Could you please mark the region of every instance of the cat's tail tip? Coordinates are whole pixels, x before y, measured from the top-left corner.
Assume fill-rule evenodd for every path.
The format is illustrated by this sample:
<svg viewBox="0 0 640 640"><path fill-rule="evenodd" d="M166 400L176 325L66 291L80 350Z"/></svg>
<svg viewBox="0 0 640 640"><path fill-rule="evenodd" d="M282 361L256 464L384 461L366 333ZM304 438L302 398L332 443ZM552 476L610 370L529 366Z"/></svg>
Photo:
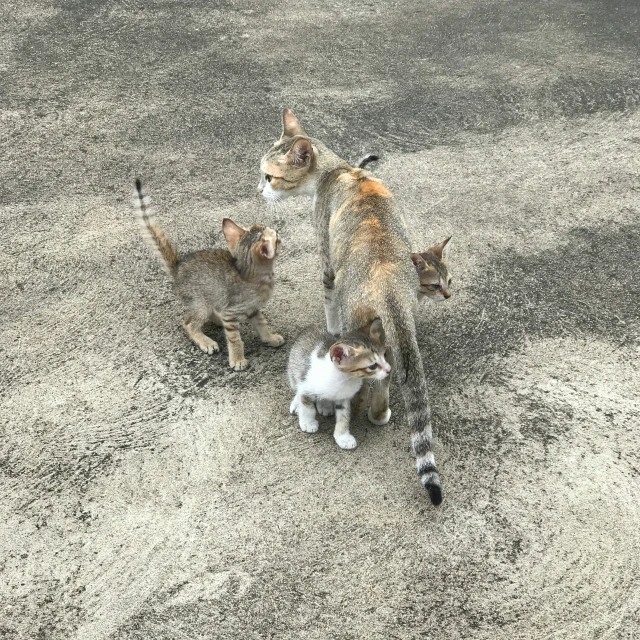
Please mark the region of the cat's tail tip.
<svg viewBox="0 0 640 640"><path fill-rule="evenodd" d="M439 506L442 502L443 499L441 486L432 484L426 486L431 501L434 506Z"/></svg>
<svg viewBox="0 0 640 640"><path fill-rule="evenodd" d="M140 178L136 178L135 181L135 188L137 193L141 196L143 195L142 186L142 184Z"/></svg>
<svg viewBox="0 0 640 640"><path fill-rule="evenodd" d="M369 163L377 161L380 159L378 155L372 154L368 154L362 158L357 164L356 166L361 169L364 169Z"/></svg>
<svg viewBox="0 0 640 640"><path fill-rule="evenodd" d="M417 462L417 469L422 485L427 491L431 501L434 506L440 505L443 500L441 481L436 467L432 459L419 459ZM432 456L427 457L432 458Z"/></svg>

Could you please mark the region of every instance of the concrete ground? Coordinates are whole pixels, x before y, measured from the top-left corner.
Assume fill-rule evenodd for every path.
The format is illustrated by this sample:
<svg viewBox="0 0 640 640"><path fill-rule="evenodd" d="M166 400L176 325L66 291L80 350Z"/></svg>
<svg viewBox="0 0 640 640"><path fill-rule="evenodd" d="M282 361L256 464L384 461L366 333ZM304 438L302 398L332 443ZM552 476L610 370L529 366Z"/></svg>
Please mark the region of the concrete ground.
<svg viewBox="0 0 640 640"><path fill-rule="evenodd" d="M640 637L640 224L640 5L634 0L320 2L194 1L4 1L1 10L0 335L0 638L157 640L246 638L494 640L636 639ZM168 280L141 240L128 205L133 179L140 174L157 204L158 217L183 251L221 243L221 218L274 224L284 237L275 296L266 313L290 344L304 324L323 321L319 264L305 198L271 212L256 193L259 158L280 131L280 109L291 106L311 133L352 161L368 150L385 156L374 171L395 191L418 250L452 235L453 298L443 305L421 306L417 326L430 389L445 503L433 509L415 474L397 388L393 393L391 423L375 428L360 416L353 425L359 448L343 453L333 444L329 419L313 437L301 432L288 412L290 393L283 377L287 351L264 348L246 331L250 370L236 374L226 366L226 352L208 357L187 341Z"/></svg>

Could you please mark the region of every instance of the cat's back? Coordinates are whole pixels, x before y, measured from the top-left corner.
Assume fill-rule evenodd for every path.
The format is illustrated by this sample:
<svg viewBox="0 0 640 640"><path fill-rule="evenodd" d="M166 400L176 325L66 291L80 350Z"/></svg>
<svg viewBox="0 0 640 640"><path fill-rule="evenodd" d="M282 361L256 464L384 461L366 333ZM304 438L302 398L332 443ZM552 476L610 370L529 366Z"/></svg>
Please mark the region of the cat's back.
<svg viewBox="0 0 640 640"><path fill-rule="evenodd" d="M358 168L337 170L327 177L319 189L316 205L318 215L328 226L333 256L339 260L353 253L370 254L371 259L392 260L396 258L405 262L409 250L408 233L403 216L398 212L392 192L377 178L368 172Z"/></svg>
<svg viewBox="0 0 640 640"><path fill-rule="evenodd" d="M234 258L228 250L220 249L213 250L201 250L192 252L181 258L176 267L176 280L178 284L194 278L198 280L214 278L219 280L222 276L225 281L229 276L233 277L238 273L234 266Z"/></svg>
<svg viewBox="0 0 640 640"><path fill-rule="evenodd" d="M226 302L229 292L240 280L239 275L234 266L234 259L229 251L222 249L196 251L185 255L177 264L175 274L175 283L177 292L184 301L189 301L195 299L208 299L217 304Z"/></svg>
<svg viewBox="0 0 640 640"><path fill-rule="evenodd" d="M321 356L325 354L336 339L329 333L317 327L309 327L304 329L294 343L290 351L287 371L291 385L294 390L306 377L311 365L311 357L314 350L318 349L317 355Z"/></svg>

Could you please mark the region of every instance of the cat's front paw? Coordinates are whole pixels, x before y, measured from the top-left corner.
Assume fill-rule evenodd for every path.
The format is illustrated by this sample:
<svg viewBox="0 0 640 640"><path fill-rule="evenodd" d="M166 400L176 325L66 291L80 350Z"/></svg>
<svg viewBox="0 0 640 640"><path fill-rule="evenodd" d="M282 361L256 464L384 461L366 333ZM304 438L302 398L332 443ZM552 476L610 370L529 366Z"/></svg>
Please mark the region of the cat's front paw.
<svg viewBox="0 0 640 640"><path fill-rule="evenodd" d="M284 339L281 335L277 334L273 334L268 338L270 339L265 340L265 343L272 347L278 347L284 344L285 340Z"/></svg>
<svg viewBox="0 0 640 640"><path fill-rule="evenodd" d="M334 415L335 411L335 407L333 402L329 400L318 400L316 403L316 408L319 414L323 416L330 416Z"/></svg>
<svg viewBox="0 0 640 640"><path fill-rule="evenodd" d="M248 365L247 359L243 357L238 359L232 360L230 358L230 366L236 371L242 371L246 369Z"/></svg>
<svg viewBox="0 0 640 640"><path fill-rule="evenodd" d="M354 436L349 433L347 433L340 436L334 436L334 438L339 447L345 450L351 450L356 448L357 442Z"/></svg>
<svg viewBox="0 0 640 640"><path fill-rule="evenodd" d="M389 422L391 415L391 410L388 408L385 413L379 416L373 416L371 407L369 407L368 414L368 418L371 423L378 426L387 424Z"/></svg>
<svg viewBox="0 0 640 640"><path fill-rule="evenodd" d="M312 419L307 419L303 420L301 419L299 423L301 430L307 433L316 433L319 428L319 424L315 418L310 418Z"/></svg>
<svg viewBox="0 0 640 640"><path fill-rule="evenodd" d="M205 353L212 354L218 352L220 349L218 343L214 340L204 335L197 344Z"/></svg>

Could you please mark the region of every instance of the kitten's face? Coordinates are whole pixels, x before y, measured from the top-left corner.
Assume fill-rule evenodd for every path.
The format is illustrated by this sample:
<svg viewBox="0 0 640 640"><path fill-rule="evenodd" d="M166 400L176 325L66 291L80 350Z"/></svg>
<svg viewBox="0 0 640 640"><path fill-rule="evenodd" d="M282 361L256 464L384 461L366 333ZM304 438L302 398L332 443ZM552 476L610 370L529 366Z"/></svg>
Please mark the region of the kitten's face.
<svg viewBox="0 0 640 640"><path fill-rule="evenodd" d="M381 322L378 318L367 328L360 332L354 332L346 335L338 342L330 347L330 358L337 368L353 377L374 380L382 380L389 375L391 368L385 357L384 337Z"/></svg>
<svg viewBox="0 0 640 640"><path fill-rule="evenodd" d="M283 132L281 138L277 140L261 160L261 177L257 190L271 203L276 203L290 196L305 195L312 195L315 187L312 174L315 163L315 151L309 138L297 119L291 111L285 110L283 114Z"/></svg>
<svg viewBox="0 0 640 640"><path fill-rule="evenodd" d="M256 261L260 262L271 261L276 257L279 251L280 239L276 231L265 226L256 224L248 228L243 228L237 225L230 219L223 220L223 232L227 241L230 251L234 256L247 258L250 256Z"/></svg>
<svg viewBox="0 0 640 640"><path fill-rule="evenodd" d="M419 277L418 300L429 299L436 302L444 301L451 296L450 290L451 280L447 259L449 238L423 253L414 253L411 257Z"/></svg>

